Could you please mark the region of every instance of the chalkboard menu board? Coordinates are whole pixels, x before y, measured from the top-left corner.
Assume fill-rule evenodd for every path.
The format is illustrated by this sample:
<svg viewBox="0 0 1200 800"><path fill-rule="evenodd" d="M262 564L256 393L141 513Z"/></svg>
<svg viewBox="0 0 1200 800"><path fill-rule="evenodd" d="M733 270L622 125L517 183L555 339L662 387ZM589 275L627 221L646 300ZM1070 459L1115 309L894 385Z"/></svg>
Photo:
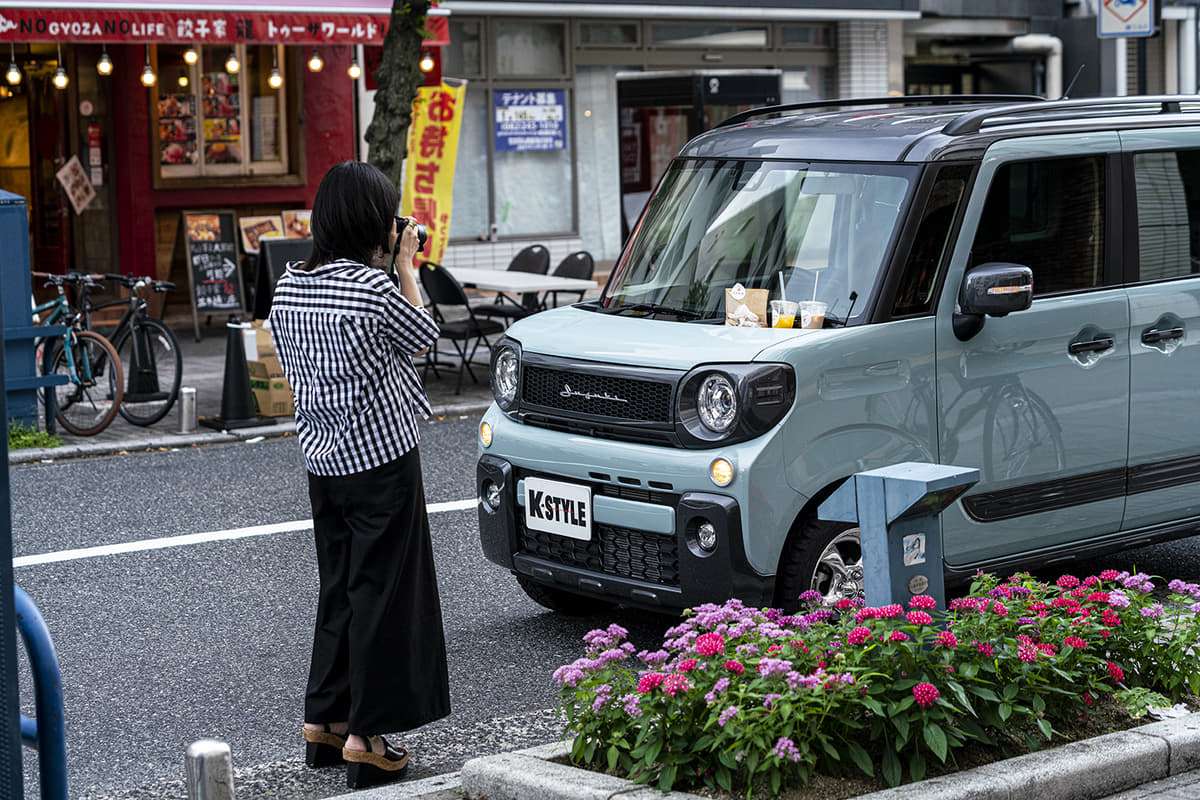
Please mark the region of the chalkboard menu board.
<svg viewBox="0 0 1200 800"><path fill-rule="evenodd" d="M200 339L199 314L242 314L245 306L237 250L237 229L234 210L220 210L184 211L182 215L185 235L187 268L193 312L196 340Z"/></svg>

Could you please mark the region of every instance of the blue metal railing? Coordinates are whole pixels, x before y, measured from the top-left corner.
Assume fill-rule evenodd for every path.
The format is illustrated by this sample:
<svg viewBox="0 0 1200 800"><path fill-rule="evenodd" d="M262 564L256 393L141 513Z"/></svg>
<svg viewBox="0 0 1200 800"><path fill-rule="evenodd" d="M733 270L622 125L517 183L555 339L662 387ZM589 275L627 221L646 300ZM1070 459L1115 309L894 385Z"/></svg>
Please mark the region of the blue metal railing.
<svg viewBox="0 0 1200 800"><path fill-rule="evenodd" d="M34 679L36 719L21 715L20 731L23 744L38 751L41 794L42 800L68 800L64 708L60 670L56 653L43 617L28 593L14 584L15 610L18 627L28 654Z"/></svg>

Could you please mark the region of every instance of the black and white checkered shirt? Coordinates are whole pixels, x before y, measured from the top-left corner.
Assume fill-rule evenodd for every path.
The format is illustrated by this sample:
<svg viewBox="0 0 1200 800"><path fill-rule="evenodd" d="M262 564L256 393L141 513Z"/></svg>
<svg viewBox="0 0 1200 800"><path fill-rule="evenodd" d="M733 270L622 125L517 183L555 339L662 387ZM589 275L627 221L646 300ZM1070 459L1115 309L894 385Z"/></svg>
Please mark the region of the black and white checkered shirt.
<svg viewBox="0 0 1200 800"><path fill-rule="evenodd" d="M322 476L354 474L388 463L412 449L419 440L416 416L429 417L430 406L410 354L434 345L440 330L428 312L411 305L383 271L344 259L305 272L302 262L292 262L277 282L269 316L272 334L284 374L294 392L297 432L308 470Z"/></svg>

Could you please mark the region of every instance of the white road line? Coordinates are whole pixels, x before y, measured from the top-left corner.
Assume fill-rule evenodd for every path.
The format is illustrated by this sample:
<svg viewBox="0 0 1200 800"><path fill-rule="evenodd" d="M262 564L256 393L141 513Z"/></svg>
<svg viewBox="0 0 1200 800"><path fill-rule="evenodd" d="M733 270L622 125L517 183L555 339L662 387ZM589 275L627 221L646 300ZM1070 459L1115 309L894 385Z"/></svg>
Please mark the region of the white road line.
<svg viewBox="0 0 1200 800"><path fill-rule="evenodd" d="M14 568L119 554L162 549L260 536L312 530L312 519L287 522L226 530L157 538L130 542L67 550L28 556L15 557L12 562ZM478 500L470 499L429 504L426 511L431 514L469 510L477 506Z"/></svg>

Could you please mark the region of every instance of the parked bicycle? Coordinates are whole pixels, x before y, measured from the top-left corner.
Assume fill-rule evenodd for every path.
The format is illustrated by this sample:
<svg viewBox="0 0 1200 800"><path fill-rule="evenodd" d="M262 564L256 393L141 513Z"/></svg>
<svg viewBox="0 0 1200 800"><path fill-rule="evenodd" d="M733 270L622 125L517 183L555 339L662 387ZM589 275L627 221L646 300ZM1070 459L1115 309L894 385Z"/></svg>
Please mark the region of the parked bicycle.
<svg viewBox="0 0 1200 800"><path fill-rule="evenodd" d="M117 282L129 289L129 297L92 305L89 294L85 289L80 300L86 327L92 330L91 313L100 309L129 304L116 326L108 335L116 349L126 381L119 411L122 417L136 425L147 426L159 421L170 411L179 395L182 376L182 360L178 339L167 325L149 315L146 299L142 295L144 289L164 293L175 287L171 282L118 274L107 274L105 279Z"/></svg>
<svg viewBox="0 0 1200 800"><path fill-rule="evenodd" d="M66 375L67 382L54 386L55 418L69 433L84 436L95 435L104 430L116 416L122 399L124 380L117 351L108 339L96 332L83 329L81 314L71 307L64 286L73 285L82 292L89 288L100 288L99 276L70 273L63 275L33 272L34 276L47 279L45 285L57 288L57 297L32 308L41 325L67 325L67 333L50 348L46 340L36 340L34 345L41 348L40 364L43 374Z"/></svg>

